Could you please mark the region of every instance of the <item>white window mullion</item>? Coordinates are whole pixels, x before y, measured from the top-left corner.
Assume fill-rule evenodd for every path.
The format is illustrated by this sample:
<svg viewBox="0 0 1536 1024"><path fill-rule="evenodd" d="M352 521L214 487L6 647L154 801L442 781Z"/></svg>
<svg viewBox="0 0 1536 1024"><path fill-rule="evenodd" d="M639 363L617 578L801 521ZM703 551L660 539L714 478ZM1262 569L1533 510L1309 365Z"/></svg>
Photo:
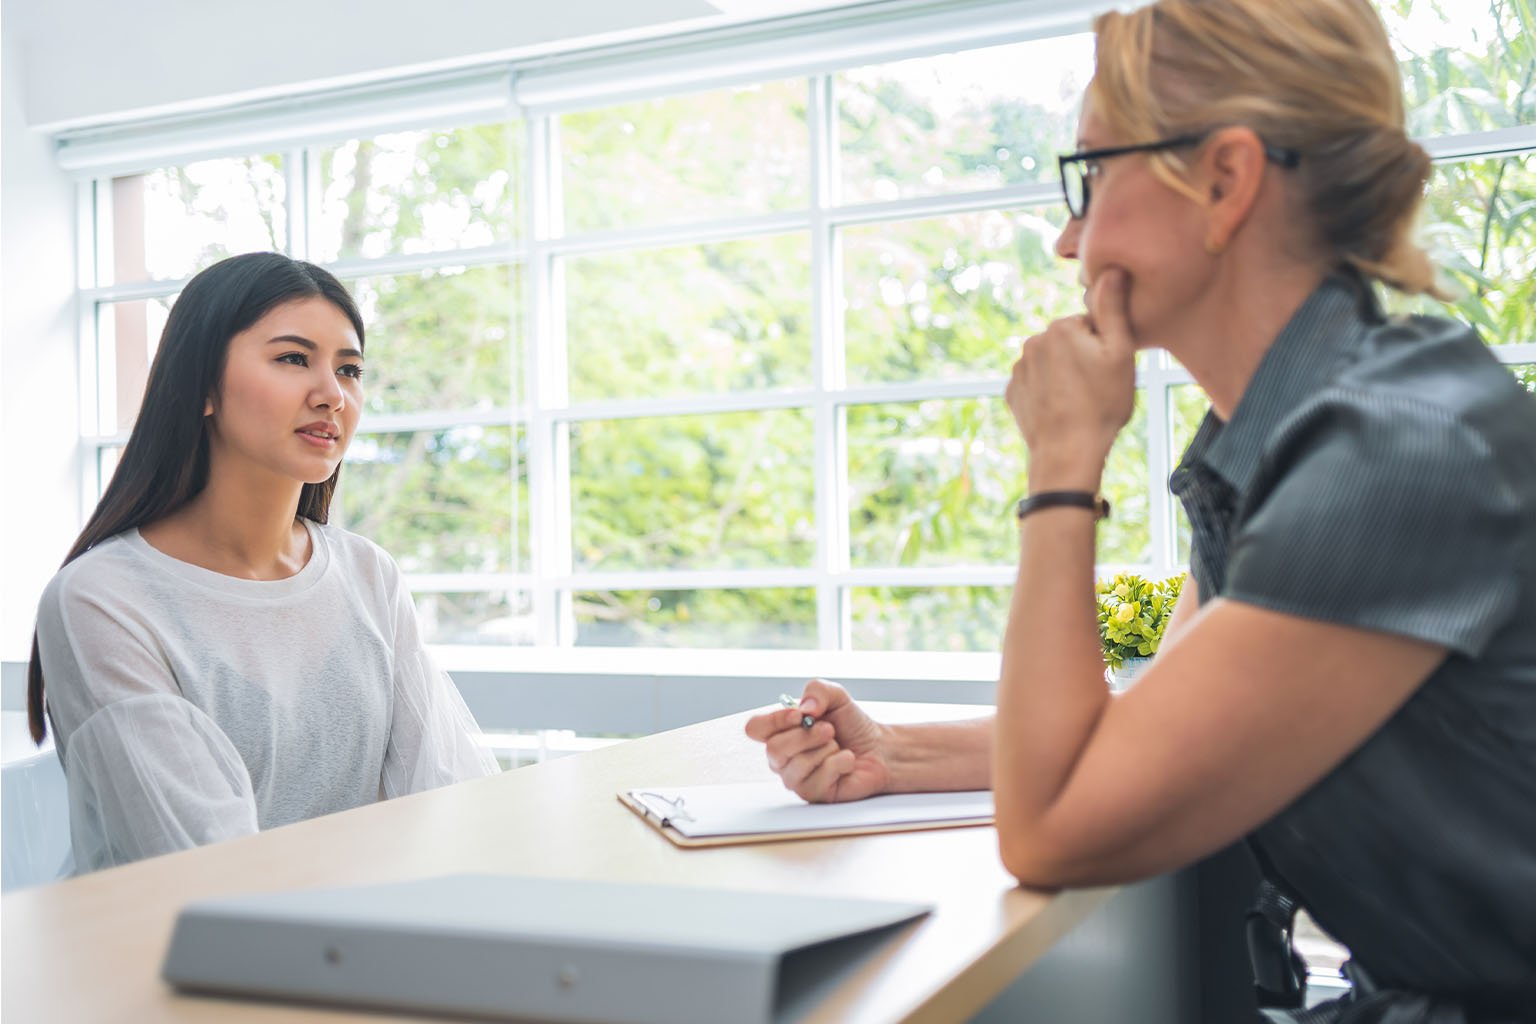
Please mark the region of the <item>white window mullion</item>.
<svg viewBox="0 0 1536 1024"><path fill-rule="evenodd" d="M97 303L85 293L100 281L101 263L98 246L101 235L97 206L98 194L104 191L94 181L83 181L76 186L76 276L82 291L76 298L78 374L77 392L81 436L99 436L109 428L115 432L116 424L103 424L101 417L100 394L105 373L98 360Z"/></svg>
<svg viewBox="0 0 1536 1024"><path fill-rule="evenodd" d="M1490 350L1502 363L1525 363L1536 362L1536 341L1531 342L1513 343L1490 346Z"/></svg>
<svg viewBox="0 0 1536 1024"><path fill-rule="evenodd" d="M75 308L78 378L77 391L78 426L83 439L79 447L78 500L76 524L83 527L97 502L101 485L99 469L103 445L89 440L103 433L100 397L106 377L98 359L99 345L97 303L77 296ZM100 236L97 205L98 186L95 181L85 180L76 185L76 279L80 287L93 287L99 280L100 257L97 241Z"/></svg>
<svg viewBox="0 0 1536 1024"><path fill-rule="evenodd" d="M343 280L367 277L396 276L446 268L471 268L483 266L499 266L523 260L528 257L522 246L509 243L497 243L473 248L451 249L428 253L400 253L368 258L346 258L327 263L327 269Z"/></svg>
<svg viewBox="0 0 1536 1024"><path fill-rule="evenodd" d="M309 160L304 147L293 147L284 153L283 165L285 185L285 206L287 245L287 252L293 259L308 260L310 249L310 179L308 171Z"/></svg>
<svg viewBox="0 0 1536 1024"><path fill-rule="evenodd" d="M844 477L835 395L843 380L837 297L839 293L835 236L826 214L836 200L835 171L835 120L830 76L821 75L808 79L807 127L809 132L812 338L814 510L817 538L815 561L818 647L837 650L846 642L838 574L846 567L847 544L841 482Z"/></svg>
<svg viewBox="0 0 1536 1024"><path fill-rule="evenodd" d="M319 222L324 199L324 182L322 178L322 163L316 148L306 147L303 151L303 177L305 193L303 228L302 232L304 259L311 260L317 244L317 226Z"/></svg>
<svg viewBox="0 0 1536 1024"><path fill-rule="evenodd" d="M558 141L553 117L531 117L526 122L527 142L526 221L528 244L524 385L528 410L530 566L535 582L530 596L539 647L560 645L569 602L562 599L552 581L570 572L568 458L564 456L563 425L551 413L565 402L557 391L551 364L557 334L564 334L552 315L556 286L552 279L552 257L547 242L559 232Z"/></svg>
<svg viewBox="0 0 1536 1024"><path fill-rule="evenodd" d="M1156 578L1167 577L1173 570L1175 551L1171 500L1165 485L1172 467L1170 458L1172 424L1169 386L1158 379L1142 386L1146 412L1146 443L1148 482L1148 528L1151 570Z"/></svg>
<svg viewBox="0 0 1536 1024"><path fill-rule="evenodd" d="M685 570L671 569L578 571L553 579L557 587L568 590L717 590L767 588L803 588L824 583L825 575L815 568L786 567L782 568ZM833 582L841 586L878 587L946 587L1001 586L1011 584L1017 574L1014 565L972 565L949 566L903 566L850 569L838 574Z"/></svg>
<svg viewBox="0 0 1536 1024"><path fill-rule="evenodd" d="M477 593L495 591L512 591L525 590L534 582L530 574L518 572L498 573L457 572L453 573L405 573L407 587L414 593Z"/></svg>
<svg viewBox="0 0 1536 1024"><path fill-rule="evenodd" d="M409 432L426 430L445 431L465 426L484 426L499 427L512 425L526 417L510 406L485 410L472 410L460 412L434 411L371 414L363 420L358 430L358 435Z"/></svg>

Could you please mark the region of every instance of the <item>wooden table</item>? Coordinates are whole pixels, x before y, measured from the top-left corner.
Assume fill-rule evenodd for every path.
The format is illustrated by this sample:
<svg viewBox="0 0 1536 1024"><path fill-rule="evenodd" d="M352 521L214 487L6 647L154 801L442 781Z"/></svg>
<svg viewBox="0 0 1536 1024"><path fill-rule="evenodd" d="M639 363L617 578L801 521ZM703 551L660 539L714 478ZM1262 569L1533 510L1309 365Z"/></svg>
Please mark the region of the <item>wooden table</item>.
<svg viewBox="0 0 1536 1024"><path fill-rule="evenodd" d="M761 749L742 734L743 713L470 782L7 895L0 903L3 969L0 973L0 1017L15 1022L392 1021L419 1019L259 1002L181 996L159 979L159 970L177 912L187 901L244 892L387 882L463 871L926 901L936 912L908 926L846 979L806 1021L955 1023L969 1018L1108 897L1111 889L1042 894L1019 889L1000 865L993 828L975 828L688 850L674 847L617 801L617 791L638 786L744 781L769 777ZM964 717L984 709L953 706L876 704L870 710L885 720Z"/></svg>

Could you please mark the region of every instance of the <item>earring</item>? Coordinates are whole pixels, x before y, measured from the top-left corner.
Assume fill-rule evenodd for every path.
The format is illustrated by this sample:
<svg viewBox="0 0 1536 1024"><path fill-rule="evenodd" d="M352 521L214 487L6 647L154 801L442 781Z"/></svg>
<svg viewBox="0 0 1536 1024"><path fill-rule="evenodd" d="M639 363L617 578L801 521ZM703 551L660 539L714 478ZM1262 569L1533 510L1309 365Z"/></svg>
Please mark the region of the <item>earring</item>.
<svg viewBox="0 0 1536 1024"><path fill-rule="evenodd" d="M1224 251L1226 246L1224 242L1217 242L1213 237L1209 237L1205 240L1204 247L1207 254L1212 256L1219 255Z"/></svg>

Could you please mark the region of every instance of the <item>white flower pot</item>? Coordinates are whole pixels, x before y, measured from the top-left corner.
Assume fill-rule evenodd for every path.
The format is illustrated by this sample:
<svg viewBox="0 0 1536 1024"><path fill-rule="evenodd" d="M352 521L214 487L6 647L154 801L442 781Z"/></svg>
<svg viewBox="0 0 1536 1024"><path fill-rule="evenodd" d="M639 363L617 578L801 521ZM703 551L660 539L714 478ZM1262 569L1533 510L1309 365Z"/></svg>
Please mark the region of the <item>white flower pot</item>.
<svg viewBox="0 0 1536 1024"><path fill-rule="evenodd" d="M1128 690L1141 673L1150 665L1153 659L1149 656L1124 659L1120 668L1106 669L1106 677L1113 693L1122 693Z"/></svg>

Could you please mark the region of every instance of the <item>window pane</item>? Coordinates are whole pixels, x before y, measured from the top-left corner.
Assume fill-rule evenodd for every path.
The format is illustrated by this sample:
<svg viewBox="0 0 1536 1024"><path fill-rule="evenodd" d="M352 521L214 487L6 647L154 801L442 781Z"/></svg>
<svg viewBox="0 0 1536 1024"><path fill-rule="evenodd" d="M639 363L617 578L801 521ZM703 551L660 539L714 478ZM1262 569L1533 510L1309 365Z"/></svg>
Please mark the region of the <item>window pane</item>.
<svg viewBox="0 0 1536 1024"><path fill-rule="evenodd" d="M424 642L436 644L489 644L530 645L535 642L535 631L530 599L526 593L501 590L468 592L418 592L413 595Z"/></svg>
<svg viewBox="0 0 1536 1024"><path fill-rule="evenodd" d="M809 238L803 234L756 240L609 254L571 259L567 265L567 315L571 396L576 400L733 391L808 385L811 379Z"/></svg>
<svg viewBox="0 0 1536 1024"><path fill-rule="evenodd" d="M852 648L859 650L990 652L999 651L1007 617L1011 587L974 586L927 588L897 587L851 588Z"/></svg>
<svg viewBox="0 0 1536 1024"><path fill-rule="evenodd" d="M438 410L463 411L514 407L518 383L513 367L521 367L522 267L453 268L358 280L348 283L368 326L364 387L368 413L399 413Z"/></svg>
<svg viewBox="0 0 1536 1024"><path fill-rule="evenodd" d="M1148 418L1144 392L1137 390L1133 414L1109 453L1101 485L1102 492L1112 506L1111 518L1098 524L1096 560L1101 563L1145 564L1151 560L1148 456L1147 452ZM1159 481L1160 492L1167 481Z"/></svg>
<svg viewBox="0 0 1536 1024"><path fill-rule="evenodd" d="M1518 0L1387 0L1379 5L1400 62L1405 86L1409 133L1416 136L1473 132L1536 122L1536 90L1532 86L1531 68L1536 60L1536 25L1531 22L1531 6Z"/></svg>
<svg viewBox="0 0 1536 1024"><path fill-rule="evenodd" d="M519 237L523 126L517 122L502 122L452 130L399 132L319 150L320 197L312 231L312 248L320 261L487 246Z"/></svg>
<svg viewBox="0 0 1536 1024"><path fill-rule="evenodd" d="M812 417L805 409L576 423L570 427L570 446L574 563L580 569L708 569L801 566L810 564L815 548L812 468Z"/></svg>
<svg viewBox="0 0 1536 1024"><path fill-rule="evenodd" d="M989 398L849 407L848 414L849 485L852 513L849 531L851 563L856 567L917 565L1014 564L1018 556L1013 516L1014 503L1027 492L1026 452L1005 402ZM1150 532L1148 528L1147 418L1144 397L1138 392L1134 414L1109 454L1102 486L1114 514L1098 527L1098 561L1142 564L1150 557Z"/></svg>
<svg viewBox="0 0 1536 1024"><path fill-rule="evenodd" d="M108 433L130 430L138 414L147 381L148 371L159 343L174 297L99 305L97 310L98 354L100 373L98 384L99 414L102 431Z"/></svg>
<svg viewBox="0 0 1536 1024"><path fill-rule="evenodd" d="M228 256L249 251L281 251L287 248L286 189L282 158L273 156L209 160L112 179L110 187L111 266L103 267L103 284L186 277Z"/></svg>
<svg viewBox="0 0 1536 1024"><path fill-rule="evenodd" d="M851 518L849 526L851 564L856 567L1014 563L1017 557L1017 538L1013 529L1012 504L1026 492L1025 449L1009 410L1000 398L850 406L846 414Z"/></svg>
<svg viewBox="0 0 1536 1024"><path fill-rule="evenodd" d="M560 117L560 140L567 229L572 232L653 223L760 214L807 206L809 193L809 138L806 123L807 86L805 80L790 80L644 101Z"/></svg>
<svg viewBox="0 0 1536 1024"><path fill-rule="evenodd" d="M1510 369L1520 383L1529 391L1536 393L1536 363L1510 365Z"/></svg>
<svg viewBox="0 0 1536 1024"><path fill-rule="evenodd" d="M767 588L738 590L581 591L573 595L578 646L658 646L696 648L815 648L817 644L816 598L814 589Z"/></svg>
<svg viewBox="0 0 1536 1024"><path fill-rule="evenodd" d="M1038 332L1053 318L1082 310L1082 292L1076 265L1057 258L1052 250L1065 218L1065 209L1055 206L1037 210L995 211L849 229L844 234L845 322L848 380L854 385L946 377L1008 374L1021 337Z"/></svg>
<svg viewBox="0 0 1536 1024"><path fill-rule="evenodd" d="M1171 423L1171 452L1174 465L1178 464L1210 407L1210 403L1202 389L1193 384L1171 386L1169 390ZM1176 559L1179 565L1188 565L1191 549L1191 528L1181 502L1175 499Z"/></svg>
<svg viewBox="0 0 1536 1024"><path fill-rule="evenodd" d="M1395 310L1455 316L1478 327L1485 340L1492 344L1536 342L1536 199L1536 153L1507 158L1437 165L1430 181L1420 232L1437 264L1445 270L1454 288L1463 293L1447 308L1430 298L1406 300L1389 291L1388 306Z"/></svg>
<svg viewBox="0 0 1536 1024"><path fill-rule="evenodd" d="M122 451L121 446L105 446L97 450L97 483L96 496L98 500L105 491L115 473Z"/></svg>
<svg viewBox="0 0 1536 1024"><path fill-rule="evenodd" d="M843 197L845 202L864 202L1056 180L1056 154L1073 150L1078 107L1093 67L1093 37L1086 33L854 69L836 76Z"/></svg>
<svg viewBox="0 0 1536 1024"><path fill-rule="evenodd" d="M359 435L351 442L337 495L340 508L337 523L378 543L409 573L492 572L526 571L528 543L525 439L522 430L505 427L464 426L450 429Z"/></svg>

